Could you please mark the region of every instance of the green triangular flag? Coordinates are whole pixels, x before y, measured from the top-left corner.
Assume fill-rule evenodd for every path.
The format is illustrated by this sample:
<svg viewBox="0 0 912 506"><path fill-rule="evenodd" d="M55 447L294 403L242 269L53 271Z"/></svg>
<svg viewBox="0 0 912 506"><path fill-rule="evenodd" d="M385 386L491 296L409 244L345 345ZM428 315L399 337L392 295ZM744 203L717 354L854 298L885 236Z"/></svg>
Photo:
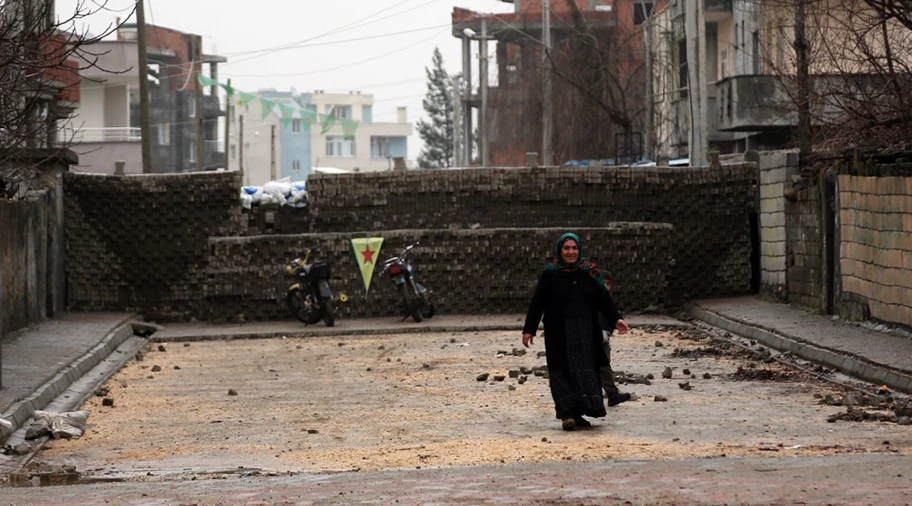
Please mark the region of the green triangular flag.
<svg viewBox="0 0 912 506"><path fill-rule="evenodd" d="M243 91L239 91L239 104L245 106L249 106L247 105L257 97L252 94Z"/></svg>
<svg viewBox="0 0 912 506"><path fill-rule="evenodd" d="M261 109L262 111L261 120L265 120L272 112L276 106L276 102L262 98L260 98Z"/></svg>
<svg viewBox="0 0 912 506"><path fill-rule="evenodd" d="M216 85L219 83L217 81L206 76L202 74L198 74L198 79L199 83L203 86L211 86Z"/></svg>
<svg viewBox="0 0 912 506"><path fill-rule="evenodd" d="M346 140L350 140L354 138L355 131L356 131L360 121L349 119L341 119L344 136Z"/></svg>
<svg viewBox="0 0 912 506"><path fill-rule="evenodd" d="M296 109L293 107L283 103L279 103L278 105L281 115L282 121L284 126L287 127L289 122L292 118L293 114Z"/></svg>
<svg viewBox="0 0 912 506"><path fill-rule="evenodd" d="M232 97L235 93L235 89L232 87L228 85L224 84L219 84L219 86L223 88L226 92L228 97Z"/></svg>
<svg viewBox="0 0 912 506"><path fill-rule="evenodd" d="M313 111L302 109L300 109L299 112L302 119L305 125L309 126L317 122L317 113Z"/></svg>
<svg viewBox="0 0 912 506"><path fill-rule="evenodd" d="M321 131L321 135L325 134L334 126L337 119L335 116L320 115Z"/></svg>

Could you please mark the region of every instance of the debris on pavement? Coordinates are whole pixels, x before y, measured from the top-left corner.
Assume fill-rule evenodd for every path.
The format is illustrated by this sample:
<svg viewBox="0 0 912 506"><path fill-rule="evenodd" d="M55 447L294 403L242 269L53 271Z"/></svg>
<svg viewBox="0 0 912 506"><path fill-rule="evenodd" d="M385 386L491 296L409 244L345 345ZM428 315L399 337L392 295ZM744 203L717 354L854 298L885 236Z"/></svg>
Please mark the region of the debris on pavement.
<svg viewBox="0 0 912 506"><path fill-rule="evenodd" d="M89 415L89 411L78 411L58 413L36 410L33 415L33 421L28 428L26 432L26 439L35 439L44 436L50 435L55 438L62 439L78 438L82 436L86 426L86 422Z"/></svg>

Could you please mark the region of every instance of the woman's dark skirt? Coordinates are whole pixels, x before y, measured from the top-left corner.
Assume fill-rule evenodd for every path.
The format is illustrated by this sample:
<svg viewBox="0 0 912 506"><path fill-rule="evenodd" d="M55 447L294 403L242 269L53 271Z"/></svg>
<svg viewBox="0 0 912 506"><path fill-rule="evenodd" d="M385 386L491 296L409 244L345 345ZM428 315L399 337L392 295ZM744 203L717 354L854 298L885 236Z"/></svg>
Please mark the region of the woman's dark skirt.
<svg viewBox="0 0 912 506"><path fill-rule="evenodd" d="M565 350L565 359L566 369L553 369L549 371L550 390L555 403L556 417L561 420L577 416L604 417L606 413L603 398L595 345L594 347L592 321L588 318L566 318L564 322L566 343Z"/></svg>

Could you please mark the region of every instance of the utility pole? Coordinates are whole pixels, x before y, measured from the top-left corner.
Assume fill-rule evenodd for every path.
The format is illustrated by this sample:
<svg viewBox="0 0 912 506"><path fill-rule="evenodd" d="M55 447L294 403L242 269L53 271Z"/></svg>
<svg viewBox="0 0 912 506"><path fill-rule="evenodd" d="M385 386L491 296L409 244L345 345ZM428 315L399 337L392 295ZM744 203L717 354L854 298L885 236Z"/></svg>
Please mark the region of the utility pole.
<svg viewBox="0 0 912 506"><path fill-rule="evenodd" d="M203 96L202 91L202 86L199 82L199 76L202 75L202 49L201 36L193 36L195 48L194 54L196 74L195 77L195 107L196 151L197 165L196 170L199 171L205 170L203 133L202 100Z"/></svg>
<svg viewBox="0 0 912 506"><path fill-rule="evenodd" d="M452 88L454 109L453 114L452 138L453 142L453 167L465 167L462 141L462 87L461 76L451 76L451 84Z"/></svg>
<svg viewBox="0 0 912 506"><path fill-rule="evenodd" d="M701 166L707 162L707 98L705 65L706 61L705 34L705 5L704 0L686 0L685 9L685 28L688 74L688 91L691 120L689 136L689 157L691 166Z"/></svg>
<svg viewBox="0 0 912 506"><path fill-rule="evenodd" d="M240 174L242 182L244 182L245 175L244 170L244 116L240 114L239 119L239 166Z"/></svg>
<svg viewBox="0 0 912 506"><path fill-rule="evenodd" d="M271 125L271 149L270 168L271 180L274 181L277 179L276 166L276 125Z"/></svg>
<svg viewBox="0 0 912 506"><path fill-rule="evenodd" d="M550 57L551 41L550 12L549 0L542 0L542 42L543 46L542 51L542 80L543 107L542 128L542 166L546 167L552 165L553 161L552 150L552 120L553 116L552 111L552 70Z"/></svg>
<svg viewBox="0 0 912 506"><path fill-rule="evenodd" d="M481 167L487 167L489 162L488 139L489 128L487 114L488 84L488 57L487 42L488 38L487 25L487 17L483 16L481 20L480 57L480 63L479 76L481 92L481 104L479 114Z"/></svg>
<svg viewBox="0 0 912 506"><path fill-rule="evenodd" d="M653 140L654 103L653 92L653 53L651 32L653 27L651 14L645 12L645 4L635 4L633 8L643 8L646 16L646 20L643 24L645 53L645 67L646 81L645 85L646 107L644 153L647 158L656 159L655 155L652 151L654 143Z"/></svg>
<svg viewBox="0 0 912 506"><path fill-rule="evenodd" d="M231 102L231 96L226 93L226 100L225 123L224 129L225 133L224 151L225 155L225 166L226 170L230 170L230 135L231 111L232 107ZM228 77L227 83L228 89L231 89L231 79Z"/></svg>
<svg viewBox="0 0 912 506"><path fill-rule="evenodd" d="M463 77L465 85L464 92L465 102L463 128L463 155L465 166L471 166L473 162L472 156L473 146L472 138L473 134L472 123L472 107L470 101L472 97L472 92L471 37L467 34L463 32Z"/></svg>
<svg viewBox="0 0 912 506"><path fill-rule="evenodd" d="M141 146L142 173L153 173L151 161L151 127L148 74L148 59L146 37L146 28L144 10L144 0L137 0L135 6L137 21L137 41L140 88L140 112Z"/></svg>

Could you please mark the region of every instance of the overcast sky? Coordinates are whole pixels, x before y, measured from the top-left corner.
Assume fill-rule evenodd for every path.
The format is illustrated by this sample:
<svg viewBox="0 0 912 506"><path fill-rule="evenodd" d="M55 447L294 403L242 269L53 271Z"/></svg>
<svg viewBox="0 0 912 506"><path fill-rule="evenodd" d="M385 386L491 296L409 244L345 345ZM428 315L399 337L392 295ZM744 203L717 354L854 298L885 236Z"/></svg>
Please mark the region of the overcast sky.
<svg viewBox="0 0 912 506"><path fill-rule="evenodd" d="M375 95L374 121L396 121L396 106L408 106L409 121L414 123L424 114L421 102L426 90L425 66L430 66L434 46L440 47L449 73L461 72L461 43L450 34L451 12L455 6L482 12L512 12L514 5L497 0L260 0L255 2L234 0L146 0L146 23L203 35L205 51L228 57L228 63L219 66L219 81L224 82L230 77L235 88L250 92L265 88L283 90L341 92L356 90ZM95 13L81 21L94 33L100 33L131 12L133 0L56 0L58 18L69 18L79 5ZM420 144L416 133L410 141L409 158L416 158ZM303 46L275 50L284 45Z"/></svg>

